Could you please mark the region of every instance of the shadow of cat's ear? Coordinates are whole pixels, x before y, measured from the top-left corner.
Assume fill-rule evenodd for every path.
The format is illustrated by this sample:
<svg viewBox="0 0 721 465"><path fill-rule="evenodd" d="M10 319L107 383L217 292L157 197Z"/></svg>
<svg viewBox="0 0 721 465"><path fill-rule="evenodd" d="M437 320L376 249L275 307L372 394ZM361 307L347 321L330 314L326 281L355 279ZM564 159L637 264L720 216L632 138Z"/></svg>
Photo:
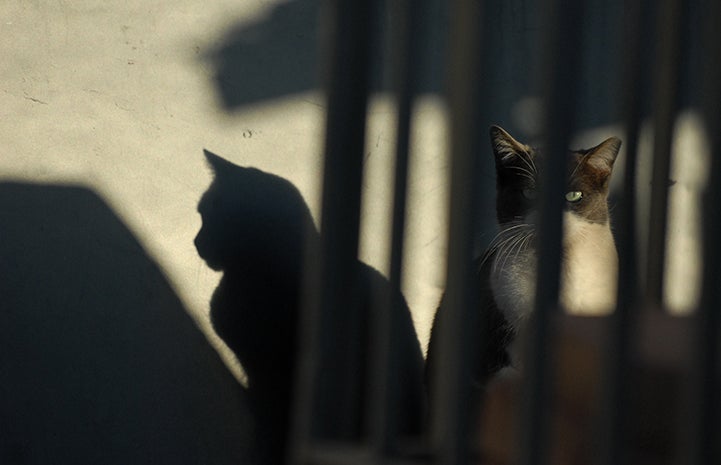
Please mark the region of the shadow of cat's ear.
<svg viewBox="0 0 721 465"><path fill-rule="evenodd" d="M224 172L236 166L221 157L206 149L202 149L206 158L206 162L213 172L214 175Z"/></svg>

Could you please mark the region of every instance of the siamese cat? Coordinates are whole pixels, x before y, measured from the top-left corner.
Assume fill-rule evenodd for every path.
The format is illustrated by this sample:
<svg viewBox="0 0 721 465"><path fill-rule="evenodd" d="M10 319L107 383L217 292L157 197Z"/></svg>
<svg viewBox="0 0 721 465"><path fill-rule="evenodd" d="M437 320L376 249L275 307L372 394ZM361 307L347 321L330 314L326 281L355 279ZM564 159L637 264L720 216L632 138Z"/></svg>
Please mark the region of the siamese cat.
<svg viewBox="0 0 721 465"><path fill-rule="evenodd" d="M486 328L484 347L475 347L470 376L475 384L482 385L504 366L521 364L515 352L509 357L508 348L521 332L533 310L536 279L536 222L538 215L536 202L539 172L543 169L543 154L541 150L519 142L499 126L491 126L490 135L496 170L496 212L498 232L483 255L477 261L478 276L476 281L478 312L472 312L473 325ZM565 203L563 214L563 230L559 303L567 313L582 315L601 315L611 313L615 307L618 258L609 220L608 195L611 172L622 142L616 138L610 138L590 149L568 151ZM443 302L435 318L428 351L427 370L431 370L438 357L434 335L443 318Z"/></svg>
<svg viewBox="0 0 721 465"><path fill-rule="evenodd" d="M565 203L563 214L563 234L559 299L562 307L571 314L588 315L609 314L615 306L618 259L609 219L608 191L613 165L622 143L618 138L610 138L593 148L569 152L567 168ZM538 150L517 141L500 127L493 126L490 131L496 166L497 182L496 212L499 231L485 255L483 265L490 265L490 288L498 308L516 332L531 313L535 291L536 267L535 221L537 217L535 202L539 169L543 169L543 154Z"/></svg>

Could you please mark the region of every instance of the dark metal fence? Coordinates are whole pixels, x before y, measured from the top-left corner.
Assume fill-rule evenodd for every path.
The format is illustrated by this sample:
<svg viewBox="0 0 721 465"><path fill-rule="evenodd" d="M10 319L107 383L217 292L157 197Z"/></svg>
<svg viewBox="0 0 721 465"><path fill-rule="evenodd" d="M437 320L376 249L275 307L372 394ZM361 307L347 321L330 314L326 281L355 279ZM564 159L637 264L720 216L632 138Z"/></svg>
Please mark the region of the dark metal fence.
<svg viewBox="0 0 721 465"><path fill-rule="evenodd" d="M393 290L401 286L410 125L424 67L427 27L438 18L428 15L428 1L335 0L325 2L328 104L320 243L309 254L295 413L289 461L296 464L442 463L446 465L488 461L466 440L471 426L463 378L468 349L485 334L470 334L465 322L474 307L472 253L480 225L476 214L479 197L493 191L478 175L487 146L487 121L495 119L497 71L493 69L498 38L497 14L503 7L536 12L539 42L529 90L542 95L542 137L549 154L540 198L539 257L535 318L520 405L522 412L513 463L528 465L549 463L550 444L554 442L550 421L557 359L549 348L556 339L561 246L564 155L575 132L588 127L588 114L597 111L582 99L587 86L599 87L614 98L602 110L623 127L625 166L619 204L614 213L619 262L618 304L615 313L597 323L605 337L597 426L593 430L591 464L644 463L721 464L719 353L721 252L718 247L721 216L721 2L680 0L611 2L605 19L618 25L613 68L587 75L589 44L582 39L600 4L580 1L505 2L457 0L450 3L445 93L450 111L451 192L446 294L448 319L439 338L444 359L431 382L434 401L422 431L409 440L399 441L395 406L400 396L389 373L395 349L392 290L372 300L382 311L372 312L370 344L365 348L352 347L362 298L356 261L366 113L374 65L384 42L390 44L391 86L398 104L394 202L389 283ZM688 317L667 317L663 297L669 183L674 129L680 111L690 108L699 112L709 139L710 162L708 187L703 197L702 280L700 304ZM666 344L677 344L669 378L679 389L681 415L669 414L678 446L667 450L670 456L644 458L635 454L634 417L648 390L664 390L668 386L643 383L644 352ZM637 163L642 119L653 120L653 168L647 241L638 241L639 217ZM373 34L384 17L390 17L387 42ZM368 367L354 367L358 350L368 354ZM689 336L672 342L660 340L668 331ZM361 403L361 419L347 410ZM349 370L329 374L326 368L341 366ZM640 248L647 249L645 263L639 263ZM348 426L348 422L361 421L360 430ZM362 380L349 373L356 369L364 374Z"/></svg>

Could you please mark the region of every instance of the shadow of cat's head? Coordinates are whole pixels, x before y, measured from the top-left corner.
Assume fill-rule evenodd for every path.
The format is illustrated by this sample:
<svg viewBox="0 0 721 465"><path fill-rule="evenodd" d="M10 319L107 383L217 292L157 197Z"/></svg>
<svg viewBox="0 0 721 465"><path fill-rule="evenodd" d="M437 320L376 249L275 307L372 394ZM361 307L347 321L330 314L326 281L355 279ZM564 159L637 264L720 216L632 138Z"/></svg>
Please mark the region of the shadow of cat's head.
<svg viewBox="0 0 721 465"><path fill-rule="evenodd" d="M284 179L257 169L237 166L210 152L205 150L206 159L214 175L214 180L199 202L198 209L202 219L202 226L194 241L198 253L213 270L247 270L252 268L259 272L278 266L300 266L306 233L313 230L313 222L309 210L297 188Z"/></svg>

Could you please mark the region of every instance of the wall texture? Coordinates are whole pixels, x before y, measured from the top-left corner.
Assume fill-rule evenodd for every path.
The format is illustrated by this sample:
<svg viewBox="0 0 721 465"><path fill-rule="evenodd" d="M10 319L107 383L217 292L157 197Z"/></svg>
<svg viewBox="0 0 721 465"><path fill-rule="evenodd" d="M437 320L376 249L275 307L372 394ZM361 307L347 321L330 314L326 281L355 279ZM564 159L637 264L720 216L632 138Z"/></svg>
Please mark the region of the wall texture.
<svg viewBox="0 0 721 465"><path fill-rule="evenodd" d="M153 394L166 400L154 428L162 430L179 418L174 409L190 403L203 411L181 414L202 419L220 415L226 427L202 444L187 445L193 452L157 449L159 442L145 444L148 454L166 452L173 456L216 455L249 427L213 399L242 406L243 398L215 352L238 379L243 377L237 363L209 325L208 304L220 277L200 259L192 242L201 224L196 205L213 179L202 152L204 147L237 165L255 167L289 181L301 192L317 224L325 102L320 86L319 0L237 1L106 2L93 0L44 2L6 0L0 4L0 24L3 64L0 70L0 287L2 345L2 384L25 402L44 401L25 410L42 417L54 400L78 394L89 422L119 414L131 405L137 415L117 427L130 432L155 405L132 400ZM448 165L443 82L445 29L452 21L441 0L431 3L433 24L424 40L429 48L414 125L404 292L414 315L420 339L425 343L434 311L443 288ZM538 46L542 25L537 1L492 1L488 13L497 19L486 34L490 51L486 67L491 88L487 123L500 123L523 139L538 136L537 86ZM579 115L579 145L594 144L609 135L622 135L615 115L623 2L588 1L583 70L585 78ZM360 259L385 271L394 127L393 103L387 96L387 70L379 70L369 117ZM683 205L697 205L705 164L703 139L691 113L678 140L677 159L672 187L672 236L676 276L693 276L697 246L694 237L698 212ZM31 464L29 433L65 430L76 404L57 409L56 419L21 422L0 446L0 459L18 457ZM483 211L477 212L487 226L479 246L493 237L493 171L490 150L479 182L484 182ZM78 447L93 428L88 426L46 441ZM678 309L689 308L689 286L672 282ZM3 396L0 418L20 418L20 412ZM157 377L167 365L177 364L176 379ZM98 451L108 447L110 431L93 440ZM178 395L160 396L180 384L189 387ZM390 31L393 19L389 14L377 32ZM248 452L229 448L233 460ZM381 43L377 60L387 53L387 44ZM652 58L653 32L646 34ZM210 384L186 385L200 378ZM21 364L34 360L37 370ZM690 92L683 105L694 101Z"/></svg>

